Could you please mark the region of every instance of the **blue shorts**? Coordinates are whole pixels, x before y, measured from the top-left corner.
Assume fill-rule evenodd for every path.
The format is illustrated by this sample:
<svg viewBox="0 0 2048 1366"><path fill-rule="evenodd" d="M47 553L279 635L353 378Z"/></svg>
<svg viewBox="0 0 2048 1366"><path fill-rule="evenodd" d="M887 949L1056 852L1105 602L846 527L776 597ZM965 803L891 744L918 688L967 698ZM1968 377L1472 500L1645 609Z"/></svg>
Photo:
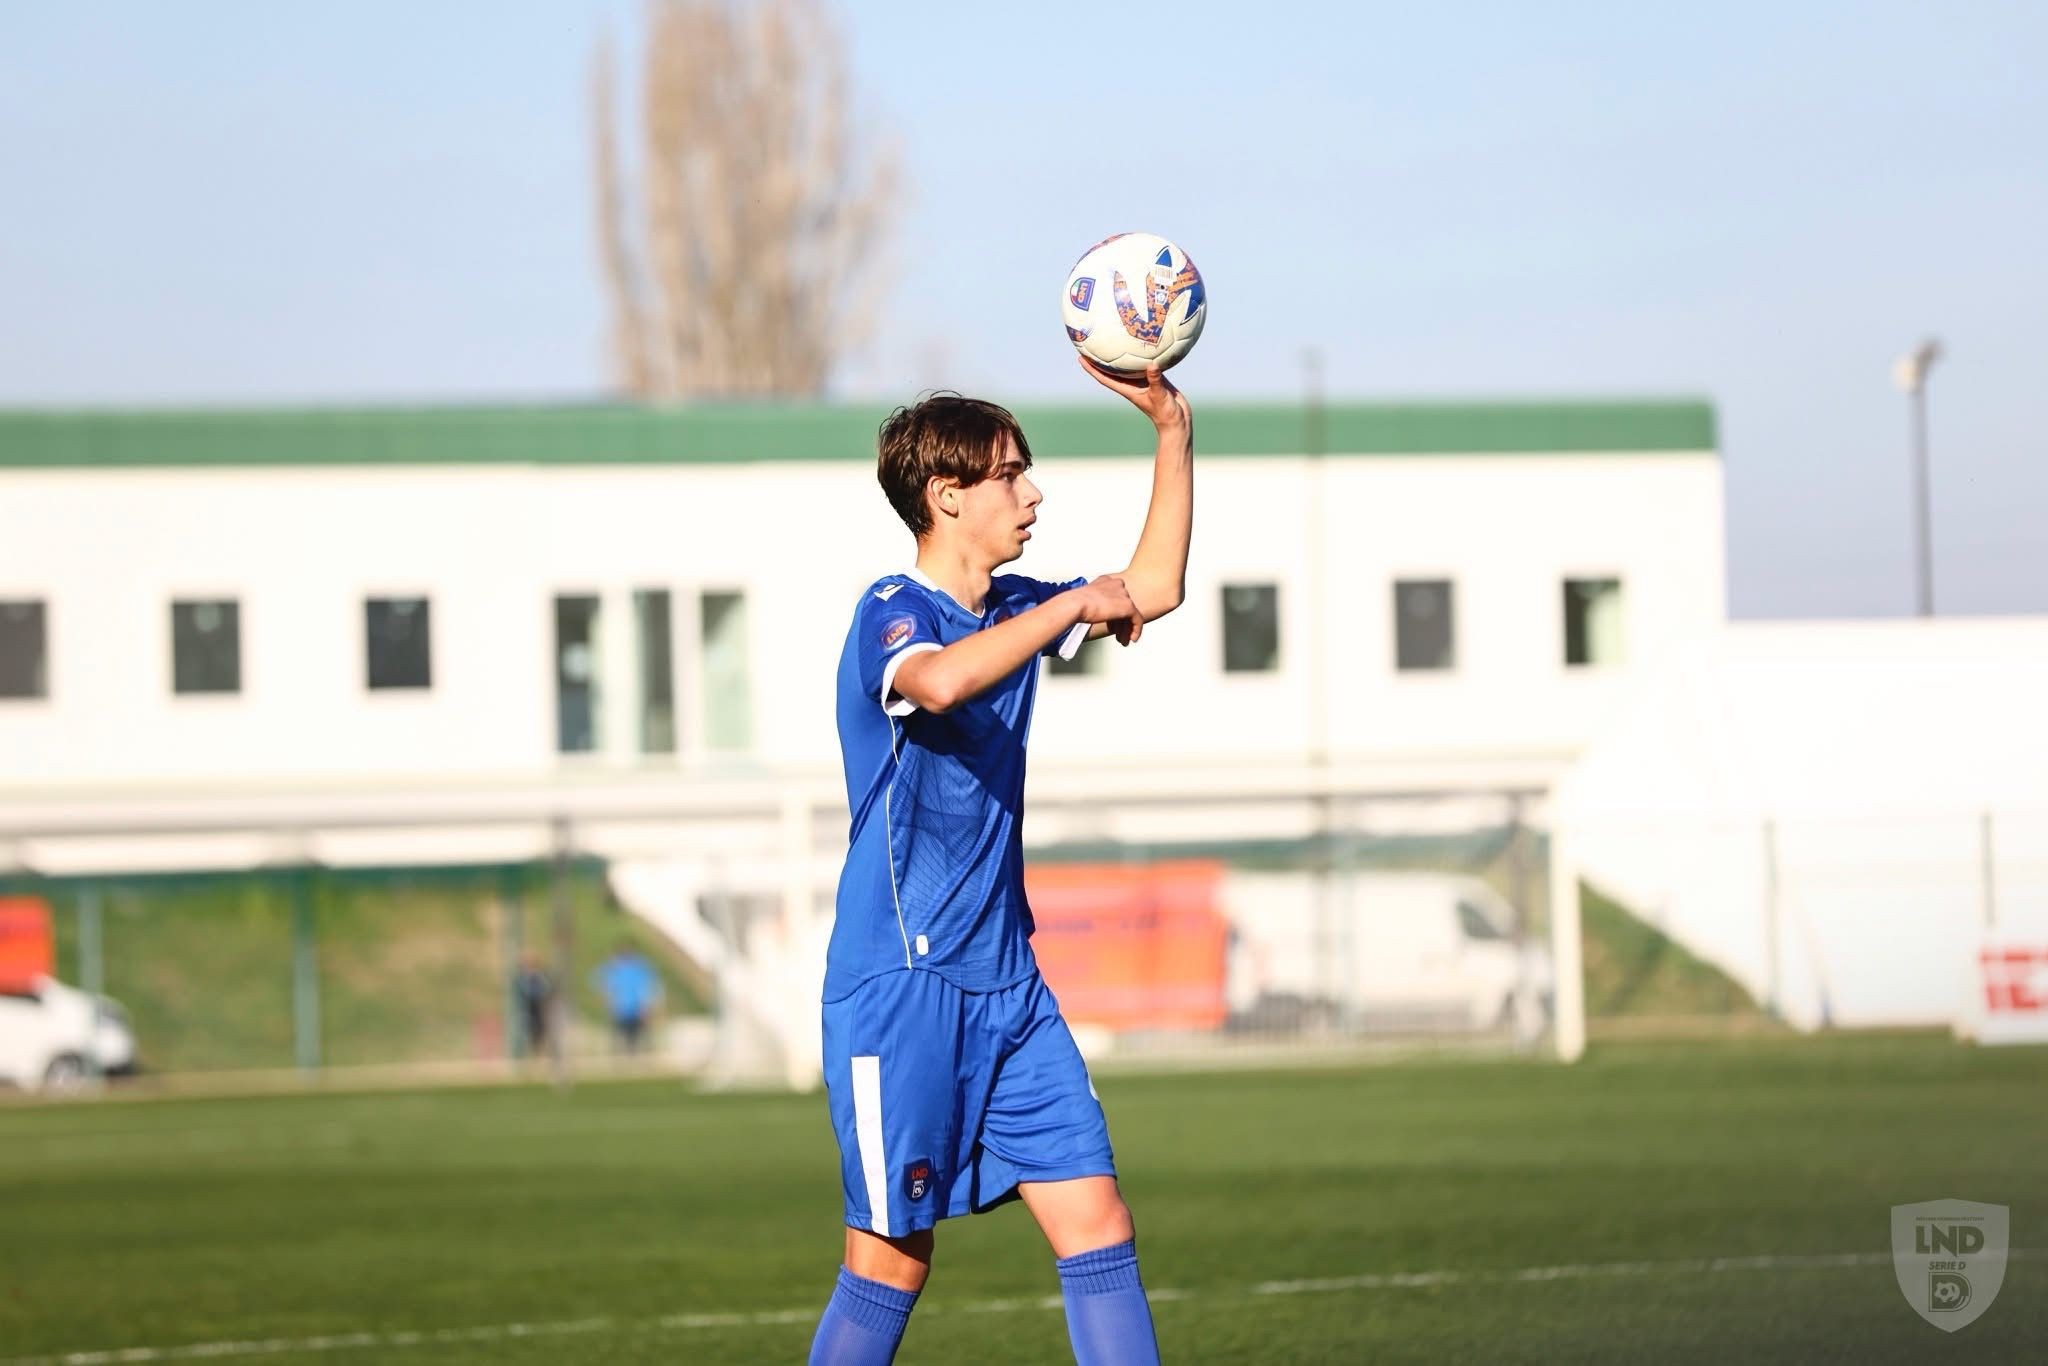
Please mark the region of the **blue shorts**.
<svg viewBox="0 0 2048 1366"><path fill-rule="evenodd" d="M840 1151L846 1224L892 1238L931 1227L941 1218L980 1213L1016 1196L1017 1183L1116 1174L1105 1119L1081 1056L1048 988L1038 975L992 993L966 993L933 971L884 973L823 1008L824 1076Z"/></svg>

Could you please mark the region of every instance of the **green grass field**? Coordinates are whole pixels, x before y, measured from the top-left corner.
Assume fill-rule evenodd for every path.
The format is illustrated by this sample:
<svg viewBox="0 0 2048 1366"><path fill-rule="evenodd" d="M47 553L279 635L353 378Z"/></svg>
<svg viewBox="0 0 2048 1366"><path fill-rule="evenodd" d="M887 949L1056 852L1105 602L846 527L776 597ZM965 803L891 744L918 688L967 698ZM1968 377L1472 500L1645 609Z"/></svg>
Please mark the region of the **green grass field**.
<svg viewBox="0 0 2048 1366"><path fill-rule="evenodd" d="M1921 1321L1901 1298L1888 1257L1888 1206L1950 1196L2009 1204L2016 1245L2048 1246L2048 1051L1964 1049L1932 1035L1604 1046L1579 1065L1440 1061L1327 1070L1101 1077L1168 1362L1571 1361L1625 1362L2038 1360L2048 1335L2048 1260L2016 1259L1989 1315L1952 1338ZM671 1082L428 1092L0 1106L0 1363L242 1358L270 1362L799 1362L837 1261L839 1188L821 1097L697 1093ZM899 1362L1068 1361L1051 1260L1022 1209L942 1225L938 1265Z"/></svg>

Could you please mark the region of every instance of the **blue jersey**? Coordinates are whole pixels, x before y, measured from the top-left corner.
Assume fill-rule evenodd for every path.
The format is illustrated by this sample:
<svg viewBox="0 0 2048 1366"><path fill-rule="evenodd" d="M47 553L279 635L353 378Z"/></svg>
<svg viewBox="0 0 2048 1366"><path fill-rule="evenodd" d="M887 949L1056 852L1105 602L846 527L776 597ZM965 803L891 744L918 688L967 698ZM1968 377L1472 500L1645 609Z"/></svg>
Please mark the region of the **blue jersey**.
<svg viewBox="0 0 2048 1366"><path fill-rule="evenodd" d="M637 954L614 955L600 965L593 976L606 998L613 1019L636 1019L645 1015L656 1001L660 990L659 980L652 966Z"/></svg>
<svg viewBox="0 0 2048 1366"><path fill-rule="evenodd" d="M852 820L848 856L840 879L823 999L840 1000L865 981L890 971L934 971L965 992L990 992L1020 981L1036 968L1027 941L1033 927L1023 888L1020 832L1027 738L1040 670L1036 660L944 715L929 714L890 692L896 670L905 658L942 647L1015 616L1086 580L1056 584L1008 574L994 577L979 617L915 570L882 578L862 594L843 649L837 677L837 720ZM1044 650L1072 655L1086 631L1078 625Z"/></svg>

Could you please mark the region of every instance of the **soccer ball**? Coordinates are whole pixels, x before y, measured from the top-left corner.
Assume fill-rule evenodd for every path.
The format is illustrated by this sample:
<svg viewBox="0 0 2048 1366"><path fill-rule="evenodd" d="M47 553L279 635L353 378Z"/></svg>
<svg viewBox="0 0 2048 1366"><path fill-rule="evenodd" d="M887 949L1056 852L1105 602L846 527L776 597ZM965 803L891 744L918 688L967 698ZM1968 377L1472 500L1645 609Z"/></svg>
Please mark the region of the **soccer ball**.
<svg viewBox="0 0 2048 1366"><path fill-rule="evenodd" d="M1179 247L1159 236L1146 233L1124 233L1108 238L1085 253L1069 274L1061 308L1068 336L1078 351L1108 369L1139 373L1152 364L1169 368L1185 356L1201 334L1206 318L1206 295L1200 273Z"/></svg>

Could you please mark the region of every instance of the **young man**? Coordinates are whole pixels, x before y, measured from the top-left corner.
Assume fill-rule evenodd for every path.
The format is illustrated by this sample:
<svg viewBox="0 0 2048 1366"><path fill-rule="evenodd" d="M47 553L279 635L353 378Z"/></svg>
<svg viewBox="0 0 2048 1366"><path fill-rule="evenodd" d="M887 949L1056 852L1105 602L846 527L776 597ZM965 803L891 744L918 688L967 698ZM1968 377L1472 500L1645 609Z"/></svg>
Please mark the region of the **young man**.
<svg viewBox="0 0 2048 1366"><path fill-rule="evenodd" d="M1114 375L1083 361L1086 372L1151 418L1158 436L1151 501L1135 554L1124 573L1054 584L993 571L1021 555L1041 501L1023 432L1004 408L947 394L895 412L880 430L879 482L918 543L915 569L881 578L861 595L839 665L837 711L853 823L823 990L824 1072L842 1159L846 1228L844 1265L811 1347L813 1365L864 1366L891 1362L932 1260L936 1221L1022 1198L1056 1256L1074 1353L1081 1366L1157 1363L1157 1346L1137 1267L1132 1217L1120 1195L1104 1117L1075 1044L1034 964L1019 839L1027 737L1042 655L1071 656L1084 640L1113 634L1124 645L1182 602L1192 511L1192 421L1187 402L1156 368L1141 376Z"/></svg>

